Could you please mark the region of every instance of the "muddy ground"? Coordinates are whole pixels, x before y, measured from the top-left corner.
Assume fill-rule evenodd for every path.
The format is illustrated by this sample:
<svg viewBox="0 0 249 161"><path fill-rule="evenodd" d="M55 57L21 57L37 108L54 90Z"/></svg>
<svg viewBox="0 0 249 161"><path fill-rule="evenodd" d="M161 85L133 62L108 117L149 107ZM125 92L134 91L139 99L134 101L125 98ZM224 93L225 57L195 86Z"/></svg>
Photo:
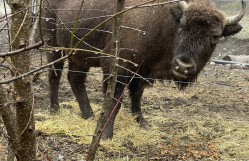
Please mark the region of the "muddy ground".
<svg viewBox="0 0 249 161"><path fill-rule="evenodd" d="M184 91L179 91L174 84L169 82L168 80L158 81L151 87L145 90L142 100L142 106L143 114L153 128L149 131L144 131L138 127L130 113L129 108L129 104L128 93L124 96L123 107L116 124L115 129L114 141L102 142L96 157L99 160L227 160L249 160L249 70L238 68L233 70L230 65L220 65L214 64L210 61L199 76L198 81ZM78 107L67 80L65 71L61 83L59 97L62 109L60 114L56 116L50 116L47 112L49 107L47 75L46 71L43 72L38 80L34 82L33 86L35 94L35 109L38 134L37 141L38 145L37 150L37 160L84 160L88 151L92 133L97 118L93 118L87 121L80 118ZM228 39L222 39L212 57L219 60L227 54L244 55L249 55L249 39L245 38L232 37ZM100 68L93 68L87 79L87 91L92 105L97 117L101 107L103 99L102 88L102 77ZM2 122L0 122L0 143L0 160L5 160L7 153L7 145ZM33 66L40 66L45 60L45 56L34 50L32 57ZM78 125L84 127L76 128L83 131L76 134L71 128ZM59 130L57 123L64 124ZM85 132L90 128L89 134ZM76 118L74 123L69 123Z"/></svg>

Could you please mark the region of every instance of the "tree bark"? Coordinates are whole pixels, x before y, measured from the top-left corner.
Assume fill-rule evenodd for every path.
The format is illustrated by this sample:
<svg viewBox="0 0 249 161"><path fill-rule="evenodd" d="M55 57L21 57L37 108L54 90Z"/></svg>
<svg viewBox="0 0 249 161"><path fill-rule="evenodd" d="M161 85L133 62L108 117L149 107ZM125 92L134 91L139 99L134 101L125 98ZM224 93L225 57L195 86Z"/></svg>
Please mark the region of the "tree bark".
<svg viewBox="0 0 249 161"><path fill-rule="evenodd" d="M13 155L15 154L16 150L15 138L15 118L14 114L11 110L9 106L5 103L7 103L6 95L5 94L2 86L0 86L0 114L2 117L2 119L6 128L7 133L8 137L9 146L8 155L8 161L10 160L14 160L14 156Z"/></svg>
<svg viewBox="0 0 249 161"><path fill-rule="evenodd" d="M29 76L22 78L14 81L15 98L16 104L16 140L17 146L16 157L18 161L30 161L35 160L36 156L36 148L35 125L34 121L33 98L33 94L31 86L31 81ZM30 19L29 4L29 0L10 0L9 2L12 13L17 13L12 16L11 23L11 50L17 50L21 48L29 46L29 31L30 23L29 25ZM12 73L14 76L29 72L30 70L30 51L25 51L15 55L11 56L11 61L15 68L15 73Z"/></svg>
<svg viewBox="0 0 249 161"><path fill-rule="evenodd" d="M117 74L118 68L117 70L118 59L114 58L111 58L110 69L110 77L108 80L108 85L104 100L102 111L98 120L97 124L93 138L88 155L87 159L85 160L89 160L93 161L95 157L96 151L99 145L102 133L103 133L104 127L107 122L110 115L113 109L112 103L113 101L115 90L117 78ZM120 31L122 20L122 14L121 14L117 16L116 16L114 21L114 30L112 38L112 50L111 54L118 58L119 54L119 47ZM124 8L125 0L117 0L117 4L116 13L117 13L121 12Z"/></svg>

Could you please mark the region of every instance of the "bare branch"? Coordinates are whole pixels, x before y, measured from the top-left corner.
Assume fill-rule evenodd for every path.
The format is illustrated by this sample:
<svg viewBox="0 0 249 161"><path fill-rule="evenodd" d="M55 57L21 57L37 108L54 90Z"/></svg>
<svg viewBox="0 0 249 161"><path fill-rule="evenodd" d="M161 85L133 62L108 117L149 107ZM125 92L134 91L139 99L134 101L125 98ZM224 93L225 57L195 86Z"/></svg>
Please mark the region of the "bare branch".
<svg viewBox="0 0 249 161"><path fill-rule="evenodd" d="M122 61L131 63L132 65L137 66L139 65L129 60L121 58L122 57L117 57L113 55L106 53L98 51L89 50L85 49L73 48L57 47L52 47L48 46L48 48L39 48L42 50L49 51L60 50L69 51L67 50L77 51L81 51L88 52L96 54L99 54L110 57L113 57Z"/></svg>
<svg viewBox="0 0 249 161"><path fill-rule="evenodd" d="M6 24L7 28L9 28L8 19L6 5L5 0L3 1L4 3L5 16L6 22L7 20ZM10 32L8 29L8 43L10 44ZM10 49L10 45L9 46L9 51Z"/></svg>
<svg viewBox="0 0 249 161"><path fill-rule="evenodd" d="M7 59L5 59L10 65L12 68L10 68L10 69L13 74L16 73L17 73L21 74L11 61L11 59L10 61L7 57Z"/></svg>
<svg viewBox="0 0 249 161"><path fill-rule="evenodd" d="M75 20L73 30L71 36L70 44L69 45L71 49L73 45L73 40L75 33L76 28L78 21L78 20L80 16L80 14L82 10L84 2L84 0L82 0L79 11L78 12L77 16Z"/></svg>
<svg viewBox="0 0 249 161"><path fill-rule="evenodd" d="M41 42L39 42L35 44L31 45L27 47L22 48L18 50L13 51L5 53L0 53L0 57L2 57L14 55L19 53L22 52L36 48L37 48L43 45L43 44L42 40Z"/></svg>
<svg viewBox="0 0 249 161"><path fill-rule="evenodd" d="M142 76L138 74L136 73L138 72L134 72L124 67L117 64L115 65L118 67L124 69L129 72L132 73L132 74L137 76L145 81L151 85L154 85L152 83L147 80L147 79Z"/></svg>
<svg viewBox="0 0 249 161"><path fill-rule="evenodd" d="M120 15L121 15L126 12L139 6L145 5L146 4L151 3L157 0L151 0L149 1L144 2L132 7L117 13L113 16L105 20L90 31L82 37L78 43L76 44L74 48L77 48L80 44L80 43L84 41L85 38L101 26L112 19Z"/></svg>
<svg viewBox="0 0 249 161"><path fill-rule="evenodd" d="M17 100L15 101L2 104L0 104L1 108L0 109L1 110L4 108L9 107L7 106L18 104L16 103L21 103L21 100Z"/></svg>
<svg viewBox="0 0 249 161"><path fill-rule="evenodd" d="M5 81L0 82L0 84L6 84L18 79L23 78L40 70L48 67L54 64L55 63L62 61L66 59L70 56L72 55L67 55L63 57L61 57L61 58L54 61L38 68L26 73L10 79ZM73 56L73 53L72 54Z"/></svg>
<svg viewBox="0 0 249 161"><path fill-rule="evenodd" d="M159 3L149 4L138 6L135 8L149 7L157 6L166 4L173 3L180 1L185 1L183 0L170 0L172 1L163 2ZM135 6L130 6L132 7L124 7L127 9L133 8Z"/></svg>
<svg viewBox="0 0 249 161"><path fill-rule="evenodd" d="M58 20L63 24L63 28L64 26L72 35L72 32L64 23L60 18L54 11L52 7L50 5L48 1L46 0L47 3L49 7L53 12ZM84 44L98 51L102 51L102 50L97 48L93 46L92 46L84 41L82 41ZM75 34L74 36L75 38L79 40L81 39L79 38L78 38Z"/></svg>
<svg viewBox="0 0 249 161"><path fill-rule="evenodd" d="M134 30L140 32L144 34L146 34L146 31L145 31L138 29L126 26L121 26L121 28L129 29Z"/></svg>

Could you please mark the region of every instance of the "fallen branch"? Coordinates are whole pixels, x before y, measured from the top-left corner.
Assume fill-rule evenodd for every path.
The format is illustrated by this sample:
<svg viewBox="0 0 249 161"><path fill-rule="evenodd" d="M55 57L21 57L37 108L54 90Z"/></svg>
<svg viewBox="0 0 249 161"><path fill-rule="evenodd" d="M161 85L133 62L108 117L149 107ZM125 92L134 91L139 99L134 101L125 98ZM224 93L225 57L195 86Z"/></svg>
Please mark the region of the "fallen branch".
<svg viewBox="0 0 249 161"><path fill-rule="evenodd" d="M224 64L222 65L229 64L233 64L247 66L249 67L249 63L237 62L233 61L221 60L212 59L212 63L213 62L217 64Z"/></svg>
<svg viewBox="0 0 249 161"><path fill-rule="evenodd" d="M240 62L245 63L249 63L249 55L228 55L224 57L223 56L223 60L229 61Z"/></svg>

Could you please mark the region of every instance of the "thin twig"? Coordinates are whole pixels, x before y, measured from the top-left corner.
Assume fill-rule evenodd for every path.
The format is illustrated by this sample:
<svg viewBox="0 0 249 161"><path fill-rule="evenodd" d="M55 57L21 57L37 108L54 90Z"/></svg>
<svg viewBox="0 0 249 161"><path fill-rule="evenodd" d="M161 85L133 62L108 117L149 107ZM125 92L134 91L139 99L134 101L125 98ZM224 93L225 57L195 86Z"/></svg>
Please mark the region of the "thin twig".
<svg viewBox="0 0 249 161"><path fill-rule="evenodd" d="M29 6L25 8L20 10L13 13L6 14L11 16L8 16L8 19L12 19L10 18L15 15L28 9L31 7L34 7L32 6ZM0 22L5 21L5 15L0 18ZM33 5L36 6L38 5ZM1 20L2 19L4 20Z"/></svg>
<svg viewBox="0 0 249 161"><path fill-rule="evenodd" d="M115 65L118 67L124 69L129 72L137 76L145 81L151 85L153 84L147 80L147 79L140 75L135 72L132 71L124 67L117 64Z"/></svg>
<svg viewBox="0 0 249 161"><path fill-rule="evenodd" d="M129 60L119 57L114 56L110 54L99 51L88 50L86 49L73 48L57 47L48 46L48 48L40 48L40 50L51 51L60 50L69 51L67 50L77 51L81 51L93 53L98 54L104 55L109 57L113 57L117 59L121 60L125 62L128 62L134 65L134 66L138 66L139 65Z"/></svg>
<svg viewBox="0 0 249 161"><path fill-rule="evenodd" d="M42 66L36 69L26 73L10 79L5 81L0 82L0 84L6 84L18 79L25 77L38 71L45 68L50 66L54 64L55 63L59 62L66 59L72 55L65 55L67 56L61 57L61 58L56 60L52 62ZM71 54L73 55L74 53Z"/></svg>
<svg viewBox="0 0 249 161"><path fill-rule="evenodd" d="M14 73L18 73L21 74L17 68L14 66L14 64L12 64L12 62L10 60L8 60L8 58L5 59L10 65L13 69L10 68L11 69L11 71L14 74ZM15 69L13 70L13 69ZM15 70L15 71L14 71Z"/></svg>
<svg viewBox="0 0 249 161"><path fill-rule="evenodd" d="M112 33L111 31L101 30L97 30L95 31L107 33L113 34ZM76 28L74 29L81 30L93 30L90 28ZM44 30L53 31L55 30L53 29L41 28ZM65 30L65 28L56 28L56 30ZM74 28L67 28L71 30L72 29ZM78 40L80 39L78 38L77 38ZM74 35L74 37L75 37L75 36Z"/></svg>
<svg viewBox="0 0 249 161"><path fill-rule="evenodd" d="M73 43L73 39L74 37L77 24L79 18L83 7L84 1L85 0L82 0L80 7L79 11L78 9L78 14L75 20L72 33L71 36L70 44L69 47L72 48Z"/></svg>
<svg viewBox="0 0 249 161"><path fill-rule="evenodd" d="M0 104L1 107L2 105L2 108L9 107L7 106L18 104L16 103L21 103L21 101L19 100L15 101L2 104Z"/></svg>
<svg viewBox="0 0 249 161"><path fill-rule="evenodd" d="M151 4L143 5L137 7L137 8L150 7L162 5L166 4L173 3L181 1L186 1L184 0L172 0L170 1L164 2ZM126 7L124 8L129 9L135 6L130 6L132 7Z"/></svg>
<svg viewBox="0 0 249 161"><path fill-rule="evenodd" d="M150 3L157 1L155 0L149 0L151 1L147 1L134 6L128 8L122 11L117 13L111 17L105 20L90 31L82 37L78 43L73 47L76 48L77 48L84 39L93 32L101 26L112 19L128 11L139 7L139 6L143 6ZM173 0L171 1L166 2L163 4L174 3L182 0ZM160 5L162 5L161 3Z"/></svg>
<svg viewBox="0 0 249 161"><path fill-rule="evenodd" d="M5 13L6 23L7 28L9 28L8 19L6 5L5 0L3 0L4 4ZM8 43L10 44L11 41L10 38L10 32L8 29ZM9 51L11 51L10 46L10 45L9 46Z"/></svg>
<svg viewBox="0 0 249 161"><path fill-rule="evenodd" d="M47 3L49 7L53 12L58 20L62 23L65 28L72 34L72 32L64 23L56 13L53 9L48 1L49 0L46 0ZM92 46L84 41L83 42L84 44L98 51L102 51L102 50L97 48L93 46ZM75 34L74 36L75 38L79 40L81 39L79 38L78 38Z"/></svg>
<svg viewBox="0 0 249 161"><path fill-rule="evenodd" d="M17 54L21 52L27 51L32 49L37 48L43 45L43 42L41 41L35 44L31 45L30 45L27 47L22 48L20 49L5 53L0 53L0 57L12 56L13 55Z"/></svg>
<svg viewBox="0 0 249 161"><path fill-rule="evenodd" d="M103 16L91 17L89 18L79 19L78 22L83 21L91 20L96 19L102 18L111 17L115 15L105 15ZM63 24L64 25L74 23L74 21L69 22L71 21L67 22L65 22L58 24L55 25L62 25Z"/></svg>

